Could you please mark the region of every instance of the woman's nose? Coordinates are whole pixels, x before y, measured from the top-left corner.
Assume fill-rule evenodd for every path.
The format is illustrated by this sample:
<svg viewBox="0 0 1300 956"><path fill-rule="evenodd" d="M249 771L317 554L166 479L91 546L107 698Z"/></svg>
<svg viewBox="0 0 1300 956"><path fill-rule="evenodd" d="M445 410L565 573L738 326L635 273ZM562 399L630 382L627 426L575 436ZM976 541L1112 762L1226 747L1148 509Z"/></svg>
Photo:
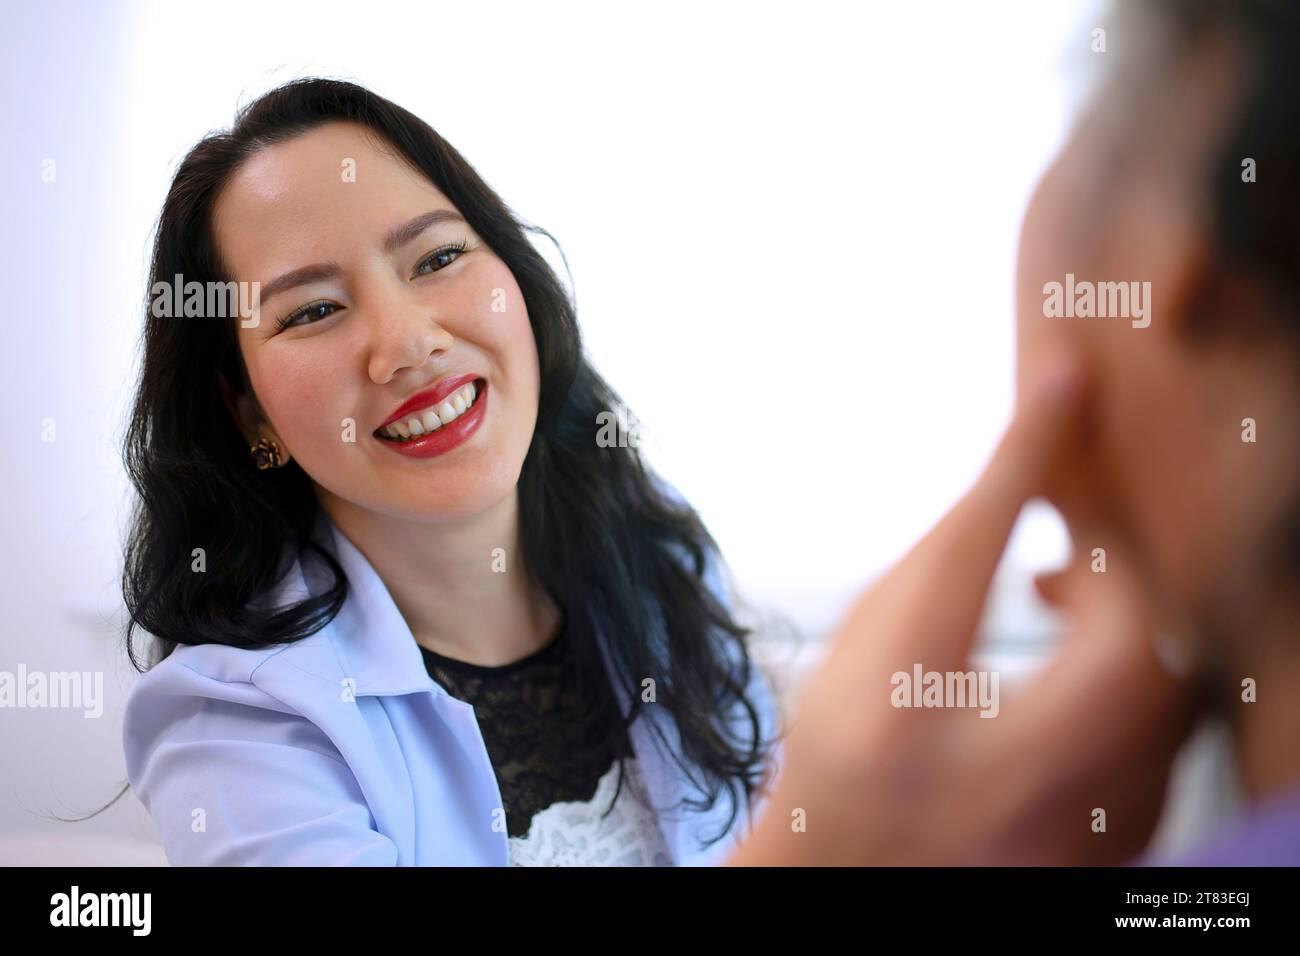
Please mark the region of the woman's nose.
<svg viewBox="0 0 1300 956"><path fill-rule="evenodd" d="M454 342L436 305L419 299L410 288L404 285L398 289L389 288L371 297L371 320L367 323L370 333L369 375L376 384L386 384L404 368L420 368L434 351L447 349Z"/></svg>

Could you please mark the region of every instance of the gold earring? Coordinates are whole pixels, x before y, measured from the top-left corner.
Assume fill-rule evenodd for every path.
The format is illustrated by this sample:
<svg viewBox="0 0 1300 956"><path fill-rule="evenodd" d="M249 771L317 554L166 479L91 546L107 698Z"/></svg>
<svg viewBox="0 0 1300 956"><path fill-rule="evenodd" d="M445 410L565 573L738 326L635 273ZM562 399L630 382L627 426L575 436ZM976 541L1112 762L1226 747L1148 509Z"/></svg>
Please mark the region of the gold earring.
<svg viewBox="0 0 1300 956"><path fill-rule="evenodd" d="M283 453L278 443L274 438L263 437L254 445L250 446L250 453L258 470L281 467L285 462Z"/></svg>

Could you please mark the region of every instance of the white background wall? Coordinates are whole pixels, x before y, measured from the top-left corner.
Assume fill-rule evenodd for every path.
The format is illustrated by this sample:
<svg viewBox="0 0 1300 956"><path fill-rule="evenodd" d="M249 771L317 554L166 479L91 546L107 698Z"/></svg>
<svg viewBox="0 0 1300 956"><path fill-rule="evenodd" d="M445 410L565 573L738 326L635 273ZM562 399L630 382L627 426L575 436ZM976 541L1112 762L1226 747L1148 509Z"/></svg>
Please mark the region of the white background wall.
<svg viewBox="0 0 1300 956"><path fill-rule="evenodd" d="M118 451L133 376L151 230L178 159L205 131L229 125L237 106L287 78L318 73L356 79L418 113L454 144L518 213L557 236L572 266L589 352L648 428L651 461L693 501L720 542L744 595L787 617L804 636L821 637L855 591L923 533L978 472L1012 406L1012 267L1019 219L1036 177L1062 136L1086 74L1094 3L1022 0L989 5L953 3L653 3L636 13L614 4L430 3L5 4L2 10L5 142L0 214L9 342L4 361L3 585L7 602L0 668L105 670L108 702L99 721L56 711L4 713L0 737L0 861L98 858L93 837L150 839L151 823L133 801L75 828L39 816L82 813L106 800L121 779L120 705L133 673L120 652L119 540L129 498ZM1024 598L1025 569L1050 563L1065 547L1053 516L1037 512L1019 528L994 613L998 634L1031 648L1046 627ZM133 859L131 844L107 842L112 860ZM44 419L55 419L57 441L40 442ZM56 160L56 182L40 181L44 159Z"/></svg>

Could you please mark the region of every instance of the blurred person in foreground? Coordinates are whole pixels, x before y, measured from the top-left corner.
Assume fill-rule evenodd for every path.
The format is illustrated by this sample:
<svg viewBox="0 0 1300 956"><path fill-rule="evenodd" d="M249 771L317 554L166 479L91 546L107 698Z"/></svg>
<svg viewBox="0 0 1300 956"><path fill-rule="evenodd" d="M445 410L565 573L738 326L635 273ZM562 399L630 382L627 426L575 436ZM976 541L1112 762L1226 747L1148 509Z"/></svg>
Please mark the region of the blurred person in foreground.
<svg viewBox="0 0 1300 956"><path fill-rule="evenodd" d="M1248 809L1208 843L1172 862L1212 864L1300 864L1300 232L1300 13L1295 4L1260 0L1161 0L1125 8L1110 34L1109 77L1036 191L1023 225L1017 284L1018 359L1016 416L982 477L930 534L848 612L827 663L804 686L786 742L786 763L762 818L731 864L938 863L1117 863L1139 861L1161 812L1171 761L1198 717L1217 712L1230 724ZM898 708L891 701L891 675L901 671L964 671L991 575L1023 502L1038 495L1056 505L1068 524L1075 551L1069 568L1039 580L1040 593L1067 613L1072 628L1058 655L1032 683L1003 699L997 720L982 720L976 710ZM1126 311L1100 310L1099 288L1123 307L1118 286L1133 294ZM1095 571L1096 548L1105 549L1105 573ZM1105 831L1094 828L1098 808L1106 812Z"/></svg>

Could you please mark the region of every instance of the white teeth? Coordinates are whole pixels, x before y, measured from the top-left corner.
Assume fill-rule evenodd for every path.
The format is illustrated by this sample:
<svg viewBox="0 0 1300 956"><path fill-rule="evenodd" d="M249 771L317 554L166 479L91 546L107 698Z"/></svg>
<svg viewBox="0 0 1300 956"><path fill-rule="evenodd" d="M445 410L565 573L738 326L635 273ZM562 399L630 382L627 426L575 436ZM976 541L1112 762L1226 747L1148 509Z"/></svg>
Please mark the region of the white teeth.
<svg viewBox="0 0 1300 956"><path fill-rule="evenodd" d="M470 382L458 390L435 408L428 408L407 418L379 430L380 434L390 439L404 440L432 432L454 420L466 411L476 399L478 391L474 382Z"/></svg>

